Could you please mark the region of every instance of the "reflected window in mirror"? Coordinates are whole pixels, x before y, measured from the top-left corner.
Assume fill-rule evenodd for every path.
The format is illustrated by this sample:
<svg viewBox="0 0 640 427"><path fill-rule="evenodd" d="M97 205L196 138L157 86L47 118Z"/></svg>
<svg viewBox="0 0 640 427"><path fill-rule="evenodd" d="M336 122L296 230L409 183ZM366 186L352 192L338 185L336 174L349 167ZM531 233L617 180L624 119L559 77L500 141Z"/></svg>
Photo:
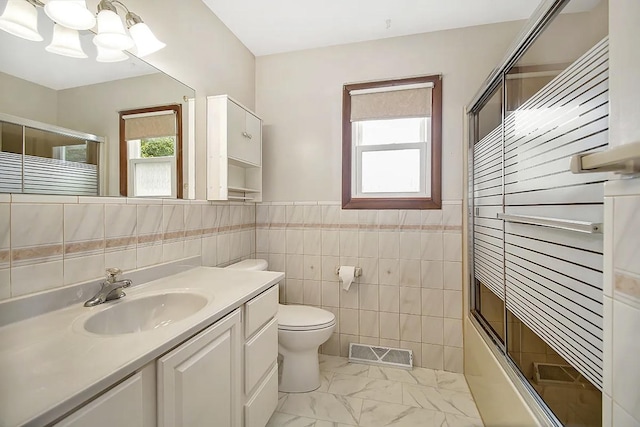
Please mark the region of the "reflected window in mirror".
<svg viewBox="0 0 640 427"><path fill-rule="evenodd" d="M120 189L121 195L131 197L148 197L183 198L182 157L182 108L180 104L154 107L120 111Z"/></svg>

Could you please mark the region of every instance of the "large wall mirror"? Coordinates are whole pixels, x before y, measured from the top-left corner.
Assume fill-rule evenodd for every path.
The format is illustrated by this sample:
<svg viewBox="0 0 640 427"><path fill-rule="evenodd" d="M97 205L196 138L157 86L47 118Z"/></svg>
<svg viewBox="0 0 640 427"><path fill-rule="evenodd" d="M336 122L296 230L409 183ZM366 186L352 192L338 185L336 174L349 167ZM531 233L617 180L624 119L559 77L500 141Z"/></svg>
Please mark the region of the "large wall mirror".
<svg viewBox="0 0 640 427"><path fill-rule="evenodd" d="M176 145L171 150L172 160L164 150L163 159L172 161L171 192L155 193L154 197L185 197L192 192L183 191L187 183L178 182L178 178L188 175L187 156L177 156L187 150L187 144L193 140L193 108L194 90L132 55L120 62L96 62L96 49L92 41L94 34L90 31L80 31L80 43L88 58L82 59L68 57L48 52L44 48L51 42L53 23L39 7L38 28L45 40L40 42L28 41L0 30L0 149L0 192L9 193L96 195L103 196L133 195L121 191L121 187L120 140L120 112L151 109L161 106L173 106L182 126L176 126L173 140ZM127 157L158 156L158 151L150 147ZM153 139L137 145L162 144L167 140ZM5 9L6 1L0 0L0 13ZM131 167L128 161L123 167Z"/></svg>

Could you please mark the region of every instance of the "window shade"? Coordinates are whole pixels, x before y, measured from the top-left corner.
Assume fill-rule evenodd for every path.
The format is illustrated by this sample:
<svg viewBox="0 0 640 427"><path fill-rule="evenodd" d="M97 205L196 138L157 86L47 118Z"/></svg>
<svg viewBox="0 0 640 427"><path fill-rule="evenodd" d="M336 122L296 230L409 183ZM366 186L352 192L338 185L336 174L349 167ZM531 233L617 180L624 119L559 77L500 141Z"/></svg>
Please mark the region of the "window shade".
<svg viewBox="0 0 640 427"><path fill-rule="evenodd" d="M168 111L158 114L141 116L139 115L124 117L126 121L125 132L125 140L137 140L145 138L150 138L176 135L176 120L174 111Z"/></svg>
<svg viewBox="0 0 640 427"><path fill-rule="evenodd" d="M432 88L400 89L396 90L361 94L351 92L351 121L375 120L399 118L426 117L431 116L432 94Z"/></svg>

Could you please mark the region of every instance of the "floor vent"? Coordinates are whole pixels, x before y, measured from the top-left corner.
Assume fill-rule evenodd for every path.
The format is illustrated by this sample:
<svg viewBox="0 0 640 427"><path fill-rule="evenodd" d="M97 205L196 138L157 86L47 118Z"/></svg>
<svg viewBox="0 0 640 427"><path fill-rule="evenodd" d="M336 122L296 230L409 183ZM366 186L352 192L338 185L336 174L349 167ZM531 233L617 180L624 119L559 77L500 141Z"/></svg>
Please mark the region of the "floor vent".
<svg viewBox="0 0 640 427"><path fill-rule="evenodd" d="M571 385L580 385L586 383L587 381L576 369L569 365L534 362L535 383L542 385L558 384Z"/></svg>
<svg viewBox="0 0 640 427"><path fill-rule="evenodd" d="M354 343L350 343L349 352L349 361L352 362L388 366L407 369L413 369L413 356L411 350L367 345Z"/></svg>

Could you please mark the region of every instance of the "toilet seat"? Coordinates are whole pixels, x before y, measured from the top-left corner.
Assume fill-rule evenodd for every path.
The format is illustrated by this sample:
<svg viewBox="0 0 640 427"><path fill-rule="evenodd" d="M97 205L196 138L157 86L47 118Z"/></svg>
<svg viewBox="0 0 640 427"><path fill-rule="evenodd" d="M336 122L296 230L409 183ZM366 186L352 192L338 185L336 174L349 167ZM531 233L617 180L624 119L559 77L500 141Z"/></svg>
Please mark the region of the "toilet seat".
<svg viewBox="0 0 640 427"><path fill-rule="evenodd" d="M296 331L307 331L327 328L335 326L335 315L329 311L314 307L299 305L280 305L278 311L278 320L279 324L278 328L281 330Z"/></svg>

